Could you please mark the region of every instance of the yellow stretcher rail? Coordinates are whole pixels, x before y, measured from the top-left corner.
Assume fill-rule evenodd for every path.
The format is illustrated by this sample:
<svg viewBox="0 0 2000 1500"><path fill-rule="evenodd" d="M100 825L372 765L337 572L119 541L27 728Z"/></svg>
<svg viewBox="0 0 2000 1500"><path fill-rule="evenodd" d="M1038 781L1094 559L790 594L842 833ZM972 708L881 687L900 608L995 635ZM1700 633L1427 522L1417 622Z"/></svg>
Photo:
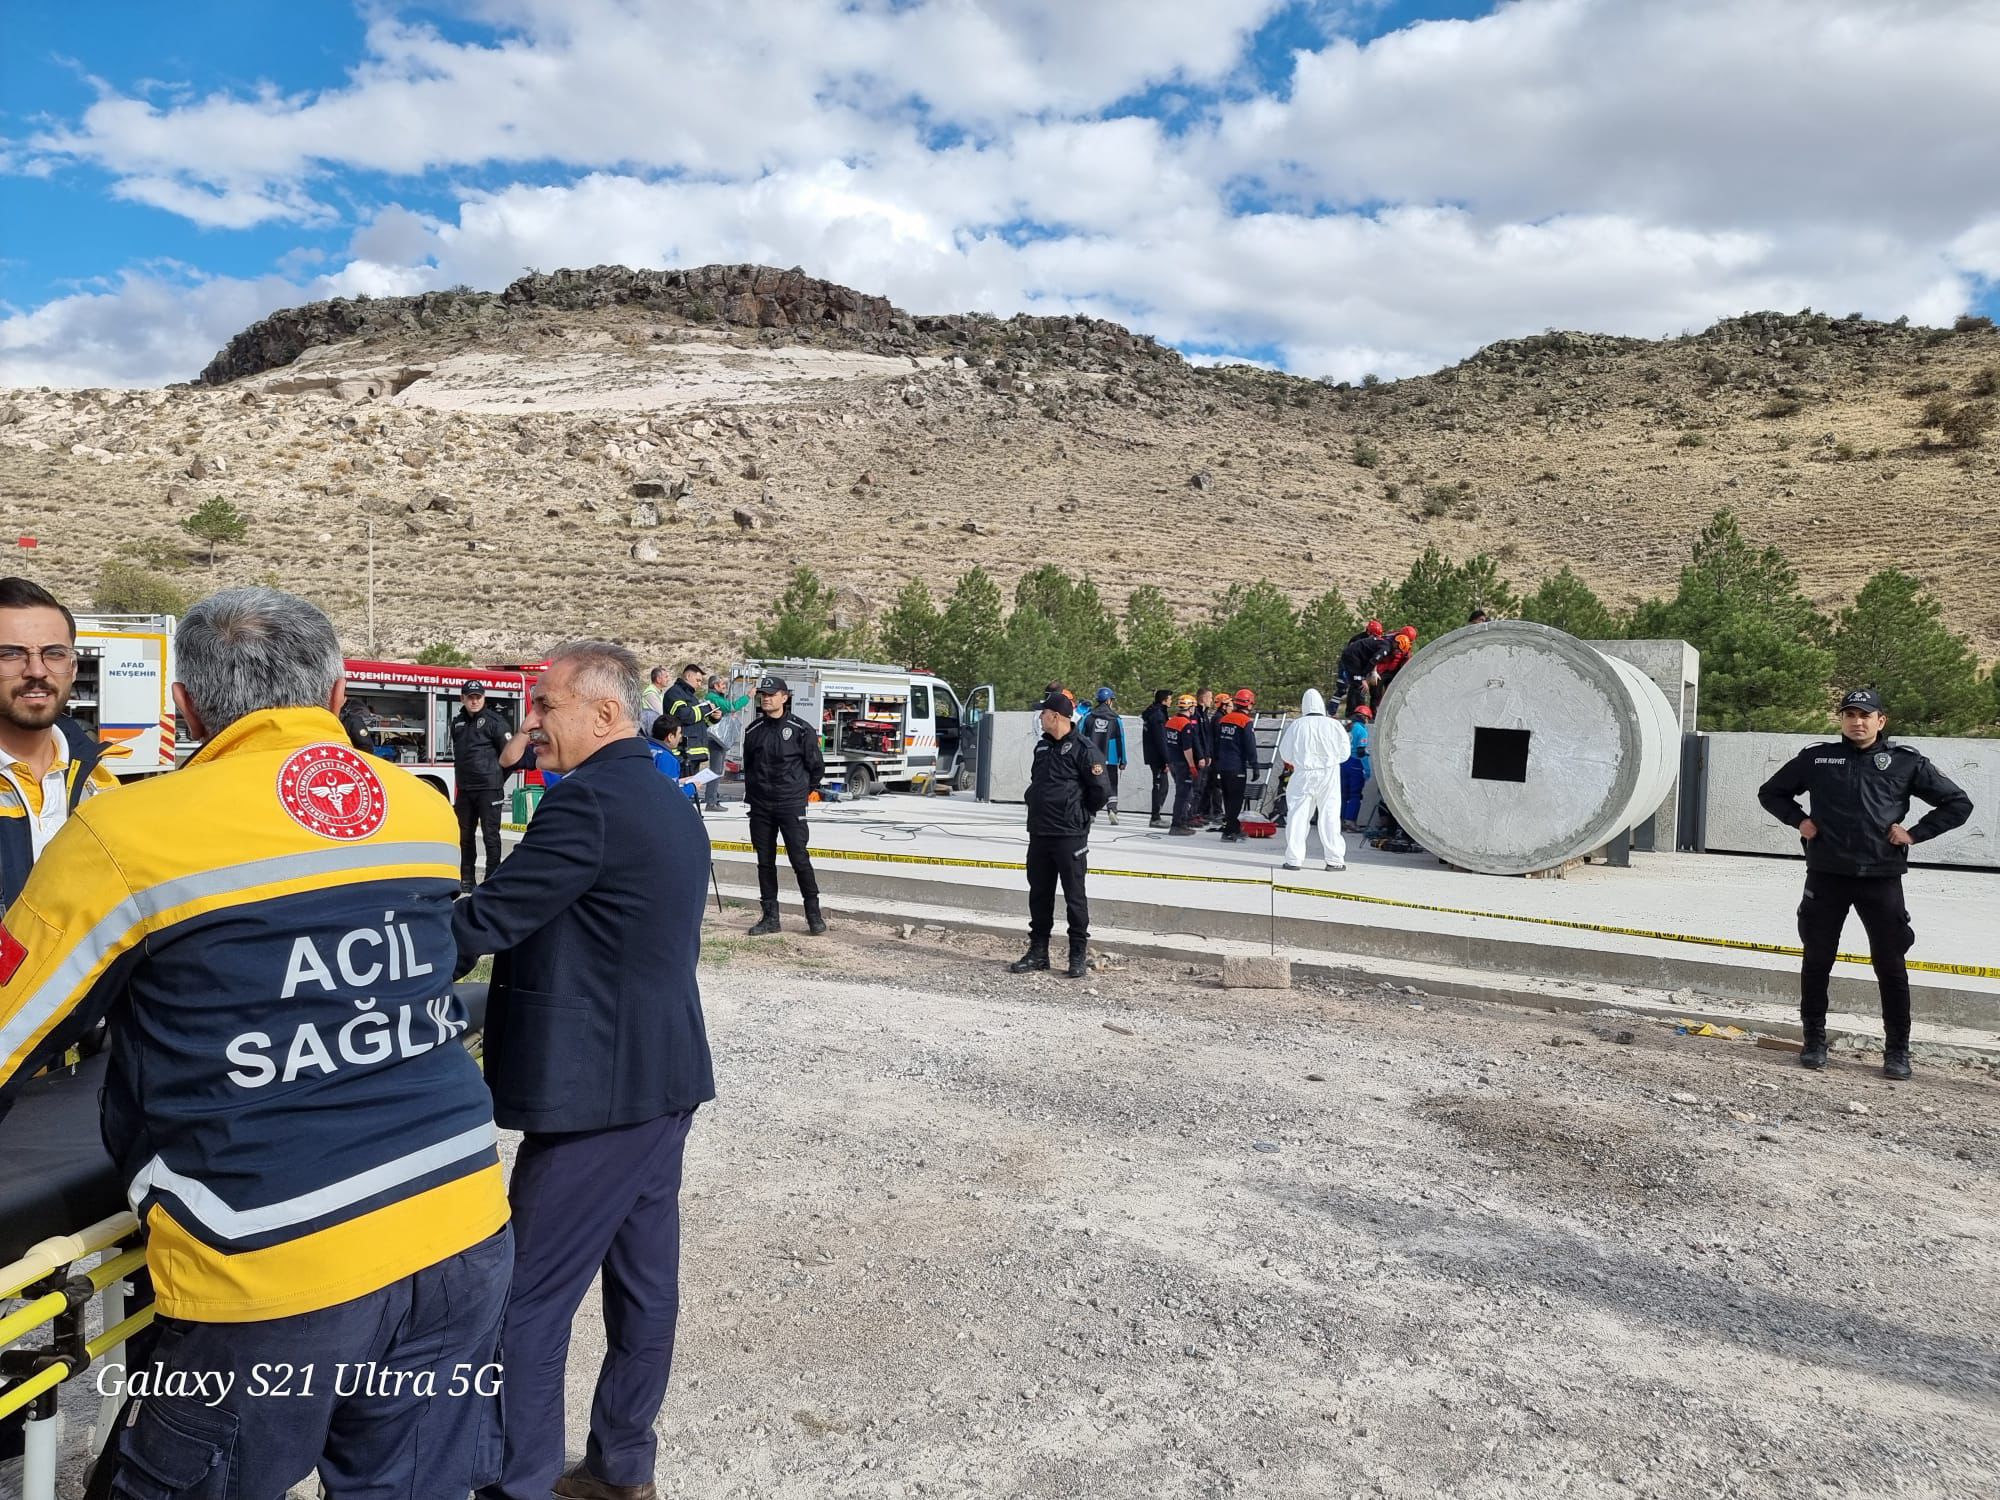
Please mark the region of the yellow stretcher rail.
<svg viewBox="0 0 2000 1500"><path fill-rule="evenodd" d="M69 1377L71 1367L65 1362L59 1362L49 1366L0 1396L0 1419L8 1416L32 1403L36 1398Z"/></svg>
<svg viewBox="0 0 2000 1500"><path fill-rule="evenodd" d="M0 1319L0 1346L4 1346L33 1329L49 1323L67 1308L67 1299L62 1292L51 1292L25 1305Z"/></svg>
<svg viewBox="0 0 2000 1500"><path fill-rule="evenodd" d="M0 1298L10 1297L56 1270L88 1255L104 1249L137 1232L138 1223L131 1213L120 1211L74 1234L52 1237L31 1247L21 1258L0 1268Z"/></svg>

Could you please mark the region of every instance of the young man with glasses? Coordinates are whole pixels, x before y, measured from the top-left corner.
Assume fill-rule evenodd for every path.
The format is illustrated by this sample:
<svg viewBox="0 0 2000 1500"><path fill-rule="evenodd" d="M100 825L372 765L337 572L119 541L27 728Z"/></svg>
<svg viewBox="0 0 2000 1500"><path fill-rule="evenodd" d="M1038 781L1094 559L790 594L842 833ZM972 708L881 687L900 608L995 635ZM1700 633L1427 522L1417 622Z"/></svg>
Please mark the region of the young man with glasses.
<svg viewBox="0 0 2000 1500"><path fill-rule="evenodd" d="M49 591L23 577L0 578L0 907L11 904L21 891L33 863L82 799L118 784L104 760L114 749L102 744L66 712L77 674L74 617Z"/></svg>

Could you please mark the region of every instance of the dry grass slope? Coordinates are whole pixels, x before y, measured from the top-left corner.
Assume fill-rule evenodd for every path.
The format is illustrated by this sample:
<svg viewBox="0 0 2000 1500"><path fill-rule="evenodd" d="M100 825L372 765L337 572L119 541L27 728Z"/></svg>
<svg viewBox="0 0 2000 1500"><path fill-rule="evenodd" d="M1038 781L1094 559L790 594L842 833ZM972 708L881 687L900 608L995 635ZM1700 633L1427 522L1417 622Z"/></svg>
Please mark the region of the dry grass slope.
<svg viewBox="0 0 2000 1500"><path fill-rule="evenodd" d="M1894 563L1921 575L1986 658L2000 645L2000 445L1956 451L1913 424L1931 398L1966 399L2000 358L2000 338L1807 315L1752 314L1664 342L1557 333L1496 345L1436 375L1350 390L1234 366L1204 371L1113 325L1071 319L908 318L876 299L758 267L682 273L572 272L490 296L369 305L329 323L325 304L251 331L212 369L225 383L143 391L0 392L0 498L6 527L41 542L21 563L71 599L87 599L101 564L122 545L180 545L179 518L221 493L251 517L249 539L180 579L195 592L236 581L276 581L324 604L355 651L366 646L366 537L377 539L377 650L399 656L444 638L486 659L530 659L571 633L608 633L660 656L728 652L800 562L879 609L913 575L941 594L974 562L1010 582L1043 561L1086 571L1112 599L1150 582L1196 609L1228 578L1270 577L1302 598L1338 583L1354 595L1434 542L1453 555L1489 550L1525 585L1568 562L1613 602L1669 589L1694 533L1719 506L1736 509L1751 537L1783 546L1822 606L1844 603L1873 569Z"/></svg>

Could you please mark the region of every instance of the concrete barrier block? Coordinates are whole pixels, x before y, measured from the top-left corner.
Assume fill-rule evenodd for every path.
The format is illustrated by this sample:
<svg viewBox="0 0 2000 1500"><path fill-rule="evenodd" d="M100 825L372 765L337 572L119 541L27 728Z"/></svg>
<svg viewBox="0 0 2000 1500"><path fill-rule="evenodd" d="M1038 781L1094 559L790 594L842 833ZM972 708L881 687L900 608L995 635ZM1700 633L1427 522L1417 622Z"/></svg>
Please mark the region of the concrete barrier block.
<svg viewBox="0 0 2000 1500"><path fill-rule="evenodd" d="M1222 982L1224 988L1290 989L1292 982L1292 966L1290 960L1273 956L1249 956L1227 955L1223 961Z"/></svg>

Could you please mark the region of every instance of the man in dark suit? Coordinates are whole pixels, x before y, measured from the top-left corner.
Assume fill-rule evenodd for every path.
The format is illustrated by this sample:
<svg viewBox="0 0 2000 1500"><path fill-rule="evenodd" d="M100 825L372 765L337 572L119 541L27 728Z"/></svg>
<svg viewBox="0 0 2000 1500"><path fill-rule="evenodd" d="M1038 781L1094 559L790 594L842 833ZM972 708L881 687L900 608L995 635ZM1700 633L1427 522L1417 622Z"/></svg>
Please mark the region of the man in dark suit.
<svg viewBox="0 0 2000 1500"><path fill-rule="evenodd" d="M516 1237L513 1287L502 1333L504 1458L500 1483L481 1494L491 1500L653 1500L654 1425L667 1388L678 1308L679 1194L684 1143L696 1108L715 1094L695 971L711 854L698 812L658 770L638 727L642 686L637 658L610 642L583 641L561 647L533 690L526 728L540 767L561 772L510 858L454 910L461 974L487 952L496 955L485 1028L486 1075L500 1126L525 1132L510 1187ZM585 1460L563 1474L565 1370L572 1318L601 1268L607 1351L596 1386Z"/></svg>

